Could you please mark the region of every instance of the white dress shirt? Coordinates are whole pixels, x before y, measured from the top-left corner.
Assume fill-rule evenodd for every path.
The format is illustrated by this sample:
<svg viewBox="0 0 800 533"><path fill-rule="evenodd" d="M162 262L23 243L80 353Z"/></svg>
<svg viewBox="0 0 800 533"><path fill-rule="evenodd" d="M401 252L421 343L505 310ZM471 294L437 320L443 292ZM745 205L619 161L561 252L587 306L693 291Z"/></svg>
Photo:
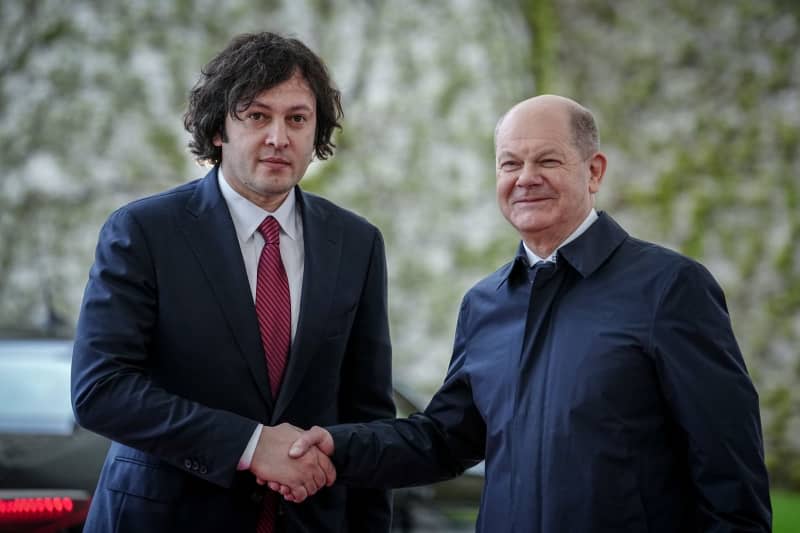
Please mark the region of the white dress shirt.
<svg viewBox="0 0 800 533"><path fill-rule="evenodd" d="M241 250L253 300L255 303L258 262L265 242L258 228L265 218L271 215L277 220L280 226L280 249L281 257L287 276L289 287L291 311L291 339L294 340L298 322L304 269L304 242L302 218L296 206L296 199L293 189L277 210L271 213L254 204L234 190L225 180L221 168L218 171L218 181L222 195L226 202L232 218Z"/></svg>
<svg viewBox="0 0 800 533"><path fill-rule="evenodd" d="M555 262L558 249L573 241L588 229L598 218L596 210L592 208L582 223L560 244L557 247L547 258L540 258L532 251L528 247L523 240L523 244L530 266L534 266L537 262L546 261Z"/></svg>
<svg viewBox="0 0 800 533"><path fill-rule="evenodd" d="M218 181L221 193L229 209L240 247L253 300L255 303L258 262L265 242L258 228L267 216L273 216L280 225L280 254L287 276L290 296L291 316L291 340L294 341L299 316L304 268L304 241L302 219L300 212L296 207L296 199L293 189L275 212L268 212L242 196L232 188L223 175L222 169L218 168ZM242 470L249 469L252 459L263 425L259 424L250 439L240 459L237 469Z"/></svg>

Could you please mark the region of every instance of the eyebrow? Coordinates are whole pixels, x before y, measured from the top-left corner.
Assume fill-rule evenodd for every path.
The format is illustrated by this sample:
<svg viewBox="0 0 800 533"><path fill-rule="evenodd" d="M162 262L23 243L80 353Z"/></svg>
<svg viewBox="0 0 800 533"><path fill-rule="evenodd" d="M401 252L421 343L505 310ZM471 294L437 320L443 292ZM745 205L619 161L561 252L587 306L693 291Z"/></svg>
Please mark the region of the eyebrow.
<svg viewBox="0 0 800 533"><path fill-rule="evenodd" d="M497 159L499 160L501 159L510 157L511 158L519 159L519 156L518 156L512 152L507 150L503 150L497 155Z"/></svg>
<svg viewBox="0 0 800 533"><path fill-rule="evenodd" d="M562 157L562 153L558 149L551 147L546 147L532 154L535 159L539 159L543 157L554 156ZM512 151L508 150L502 150L497 156L498 160L505 158L524 159L524 157L519 155Z"/></svg>
<svg viewBox="0 0 800 533"><path fill-rule="evenodd" d="M288 108L288 112L294 112L301 111L312 112L312 108L306 104L298 104ZM253 107L256 106L263 109L271 110L272 107L264 103L254 99L251 103L249 107Z"/></svg>

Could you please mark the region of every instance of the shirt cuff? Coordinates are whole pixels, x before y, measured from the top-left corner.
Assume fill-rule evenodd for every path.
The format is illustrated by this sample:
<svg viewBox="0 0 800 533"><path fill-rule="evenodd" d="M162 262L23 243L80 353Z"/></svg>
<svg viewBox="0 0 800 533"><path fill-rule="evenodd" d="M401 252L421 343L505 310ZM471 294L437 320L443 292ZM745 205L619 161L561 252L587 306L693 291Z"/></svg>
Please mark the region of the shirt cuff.
<svg viewBox="0 0 800 533"><path fill-rule="evenodd" d="M245 470L249 470L256 447L263 428L263 424L258 424L258 425L251 436L245 449L241 456L236 469L240 471Z"/></svg>

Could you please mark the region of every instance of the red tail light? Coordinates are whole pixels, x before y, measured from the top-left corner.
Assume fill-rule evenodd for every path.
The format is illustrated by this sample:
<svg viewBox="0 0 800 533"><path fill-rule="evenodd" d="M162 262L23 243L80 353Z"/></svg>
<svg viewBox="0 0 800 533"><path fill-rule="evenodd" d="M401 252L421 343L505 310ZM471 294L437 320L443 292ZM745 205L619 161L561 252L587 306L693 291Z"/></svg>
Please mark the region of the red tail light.
<svg viewBox="0 0 800 533"><path fill-rule="evenodd" d="M73 511L74 503L72 499L67 497L42 497L38 498L17 498L6 500L0 500L0 521L5 516L25 516L34 518L55 516L67 514Z"/></svg>
<svg viewBox="0 0 800 533"><path fill-rule="evenodd" d="M16 491L2 490L0 494L0 532L12 531L19 532L25 531L46 533L51 531L55 531L83 523L88 512L90 497L85 493L78 491Z"/></svg>

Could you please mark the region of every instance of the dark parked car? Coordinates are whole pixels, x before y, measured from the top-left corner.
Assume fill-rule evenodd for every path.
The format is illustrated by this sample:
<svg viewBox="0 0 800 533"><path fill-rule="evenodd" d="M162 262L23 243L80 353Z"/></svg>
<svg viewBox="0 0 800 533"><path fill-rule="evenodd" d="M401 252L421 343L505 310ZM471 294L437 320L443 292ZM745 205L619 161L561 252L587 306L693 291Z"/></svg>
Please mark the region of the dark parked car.
<svg viewBox="0 0 800 533"><path fill-rule="evenodd" d="M80 531L88 510L89 504L109 442L77 426L74 420L70 402L69 381L72 342L67 340L39 339L0 339L0 532L45 532Z"/></svg>

